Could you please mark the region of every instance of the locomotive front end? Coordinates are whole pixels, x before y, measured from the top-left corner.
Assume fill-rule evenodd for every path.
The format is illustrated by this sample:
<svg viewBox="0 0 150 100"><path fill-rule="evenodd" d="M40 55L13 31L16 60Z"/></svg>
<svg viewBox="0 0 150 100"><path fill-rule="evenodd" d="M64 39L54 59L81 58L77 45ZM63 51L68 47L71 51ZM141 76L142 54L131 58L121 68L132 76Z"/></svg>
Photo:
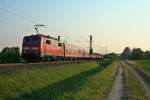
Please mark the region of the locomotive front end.
<svg viewBox="0 0 150 100"><path fill-rule="evenodd" d="M25 36L23 40L22 49L22 57L28 62L32 62L41 60L40 59L41 52L40 48L40 44L41 38L39 36L33 35L35 36L32 35L30 36Z"/></svg>

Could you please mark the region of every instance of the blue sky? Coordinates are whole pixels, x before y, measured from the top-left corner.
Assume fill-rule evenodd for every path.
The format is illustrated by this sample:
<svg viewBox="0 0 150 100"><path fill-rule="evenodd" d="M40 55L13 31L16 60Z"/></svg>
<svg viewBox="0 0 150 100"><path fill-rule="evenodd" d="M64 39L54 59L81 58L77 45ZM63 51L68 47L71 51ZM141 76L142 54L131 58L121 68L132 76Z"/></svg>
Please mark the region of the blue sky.
<svg viewBox="0 0 150 100"><path fill-rule="evenodd" d="M85 47L88 47L88 43L84 42L75 42L84 40L80 37L83 37L88 39L90 34L92 34L94 38L94 46L97 51L103 52L105 51L100 48L106 46L113 52L121 52L124 47L128 46L132 48L135 47L140 47L146 50L150 50L150 27L149 29L150 23L150 0L0 0L0 41L1 39L0 45L0 49L6 46L17 46L21 47L22 41L23 36L27 35L34 34L33 25L38 24L38 23L47 25L49 27L41 29L42 33L55 36L59 35L63 36L62 38L71 43ZM1 9L1 8L9 10L14 13L9 13Z"/></svg>

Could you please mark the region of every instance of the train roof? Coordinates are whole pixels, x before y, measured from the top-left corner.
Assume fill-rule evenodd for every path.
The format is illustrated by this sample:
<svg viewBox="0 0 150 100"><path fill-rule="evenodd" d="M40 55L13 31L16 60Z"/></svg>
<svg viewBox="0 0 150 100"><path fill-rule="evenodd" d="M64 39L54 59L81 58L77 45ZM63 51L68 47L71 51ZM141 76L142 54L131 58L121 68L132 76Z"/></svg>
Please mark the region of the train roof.
<svg viewBox="0 0 150 100"><path fill-rule="evenodd" d="M34 35L26 36L24 37L31 37L29 36L33 37L31 36L35 37L33 36L38 37L43 37L51 39L58 41L58 38L53 37L48 35L38 34Z"/></svg>
<svg viewBox="0 0 150 100"><path fill-rule="evenodd" d="M99 53L93 52L93 55L97 55L103 57L105 56Z"/></svg>

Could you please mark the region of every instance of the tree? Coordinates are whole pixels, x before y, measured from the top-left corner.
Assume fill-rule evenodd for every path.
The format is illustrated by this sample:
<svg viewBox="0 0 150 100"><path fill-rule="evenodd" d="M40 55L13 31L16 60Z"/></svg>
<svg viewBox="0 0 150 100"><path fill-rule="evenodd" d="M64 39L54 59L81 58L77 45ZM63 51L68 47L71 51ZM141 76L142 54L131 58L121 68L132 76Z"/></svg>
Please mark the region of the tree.
<svg viewBox="0 0 150 100"><path fill-rule="evenodd" d="M4 63L13 63L20 62L21 59L19 47L15 47L9 48L10 47L7 47L3 48L3 49L1 53L1 62Z"/></svg>
<svg viewBox="0 0 150 100"><path fill-rule="evenodd" d="M144 57L144 51L140 48L134 48L131 53L132 57L131 55L131 59L143 59Z"/></svg>
<svg viewBox="0 0 150 100"><path fill-rule="evenodd" d="M130 59L131 55L131 51L129 47L126 47L121 54L121 58L124 59Z"/></svg>

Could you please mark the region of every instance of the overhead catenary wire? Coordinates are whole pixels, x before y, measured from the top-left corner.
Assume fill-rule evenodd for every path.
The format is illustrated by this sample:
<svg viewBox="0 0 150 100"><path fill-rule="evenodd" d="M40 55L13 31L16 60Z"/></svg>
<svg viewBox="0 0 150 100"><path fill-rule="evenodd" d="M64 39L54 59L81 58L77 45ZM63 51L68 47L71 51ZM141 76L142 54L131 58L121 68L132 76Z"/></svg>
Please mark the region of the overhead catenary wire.
<svg viewBox="0 0 150 100"><path fill-rule="evenodd" d="M32 24L34 24L34 22L28 19L27 19L20 15L16 13L11 11L4 8L0 7L0 10L9 14L17 17L23 20L27 21Z"/></svg>
<svg viewBox="0 0 150 100"><path fill-rule="evenodd" d="M25 15L21 13L19 13L18 9L16 9L13 7L12 7L3 1L0 1L0 6L1 4L0 9L1 11L8 14L16 17L19 18L24 21L33 25L36 24L37 24L37 22L31 19L31 15L30 17L28 17Z"/></svg>
<svg viewBox="0 0 150 100"><path fill-rule="evenodd" d="M7 19L6 19L9 15L10 14L6 14L4 11L2 15L2 13L0 13L0 23L3 24L11 25L12 24L19 25L20 24L16 21L15 21L12 23L12 21L11 21ZM7 16L7 17L6 18L6 16Z"/></svg>
<svg viewBox="0 0 150 100"><path fill-rule="evenodd" d="M6 2L2 1L0 1L0 3L3 7L3 4L8 10L8 7L10 11L11 10L12 12L12 10L16 12L14 13L16 13L23 16L25 18L33 22L37 22L36 21L32 19L38 19L32 16L30 16L30 17L25 15L21 10L17 9L12 6L7 4Z"/></svg>
<svg viewBox="0 0 150 100"><path fill-rule="evenodd" d="M19 18L27 23L30 23L31 25L40 24L38 21L39 18L36 18L32 16L28 16L25 14L19 9L14 8L13 6L9 5L5 2L4 1L0 1L1 6L0 7L1 8L3 9L0 9L1 10L6 13L16 17ZM56 29L52 28L52 27L51 25L51 29L57 31ZM3 7L4 6L6 7Z"/></svg>
<svg viewBox="0 0 150 100"><path fill-rule="evenodd" d="M0 4L2 4L5 5L6 8L3 7L0 7L0 10L6 13L18 17L21 19L32 24L32 25L39 24L35 21L34 20L22 14L18 13L18 10L17 9L14 9L14 7L12 7L10 5L7 5L7 3L4 2L4 1L0 1ZM57 30L53 28L53 30L58 31ZM9 8L9 11L8 8ZM58 32L61 33L61 32ZM30 16L30 17L32 17ZM7 8L7 9L6 8ZM47 25L47 24L46 24ZM69 38L70 38L70 37Z"/></svg>
<svg viewBox="0 0 150 100"><path fill-rule="evenodd" d="M2 20L0 20L0 24L5 24L9 25L9 23Z"/></svg>
<svg viewBox="0 0 150 100"><path fill-rule="evenodd" d="M2 20L1 16L2 18L3 16L4 15L0 14L0 24L10 24L6 22L7 21Z"/></svg>
<svg viewBox="0 0 150 100"><path fill-rule="evenodd" d="M90 43L90 41L85 38L86 37L80 36L85 42Z"/></svg>

